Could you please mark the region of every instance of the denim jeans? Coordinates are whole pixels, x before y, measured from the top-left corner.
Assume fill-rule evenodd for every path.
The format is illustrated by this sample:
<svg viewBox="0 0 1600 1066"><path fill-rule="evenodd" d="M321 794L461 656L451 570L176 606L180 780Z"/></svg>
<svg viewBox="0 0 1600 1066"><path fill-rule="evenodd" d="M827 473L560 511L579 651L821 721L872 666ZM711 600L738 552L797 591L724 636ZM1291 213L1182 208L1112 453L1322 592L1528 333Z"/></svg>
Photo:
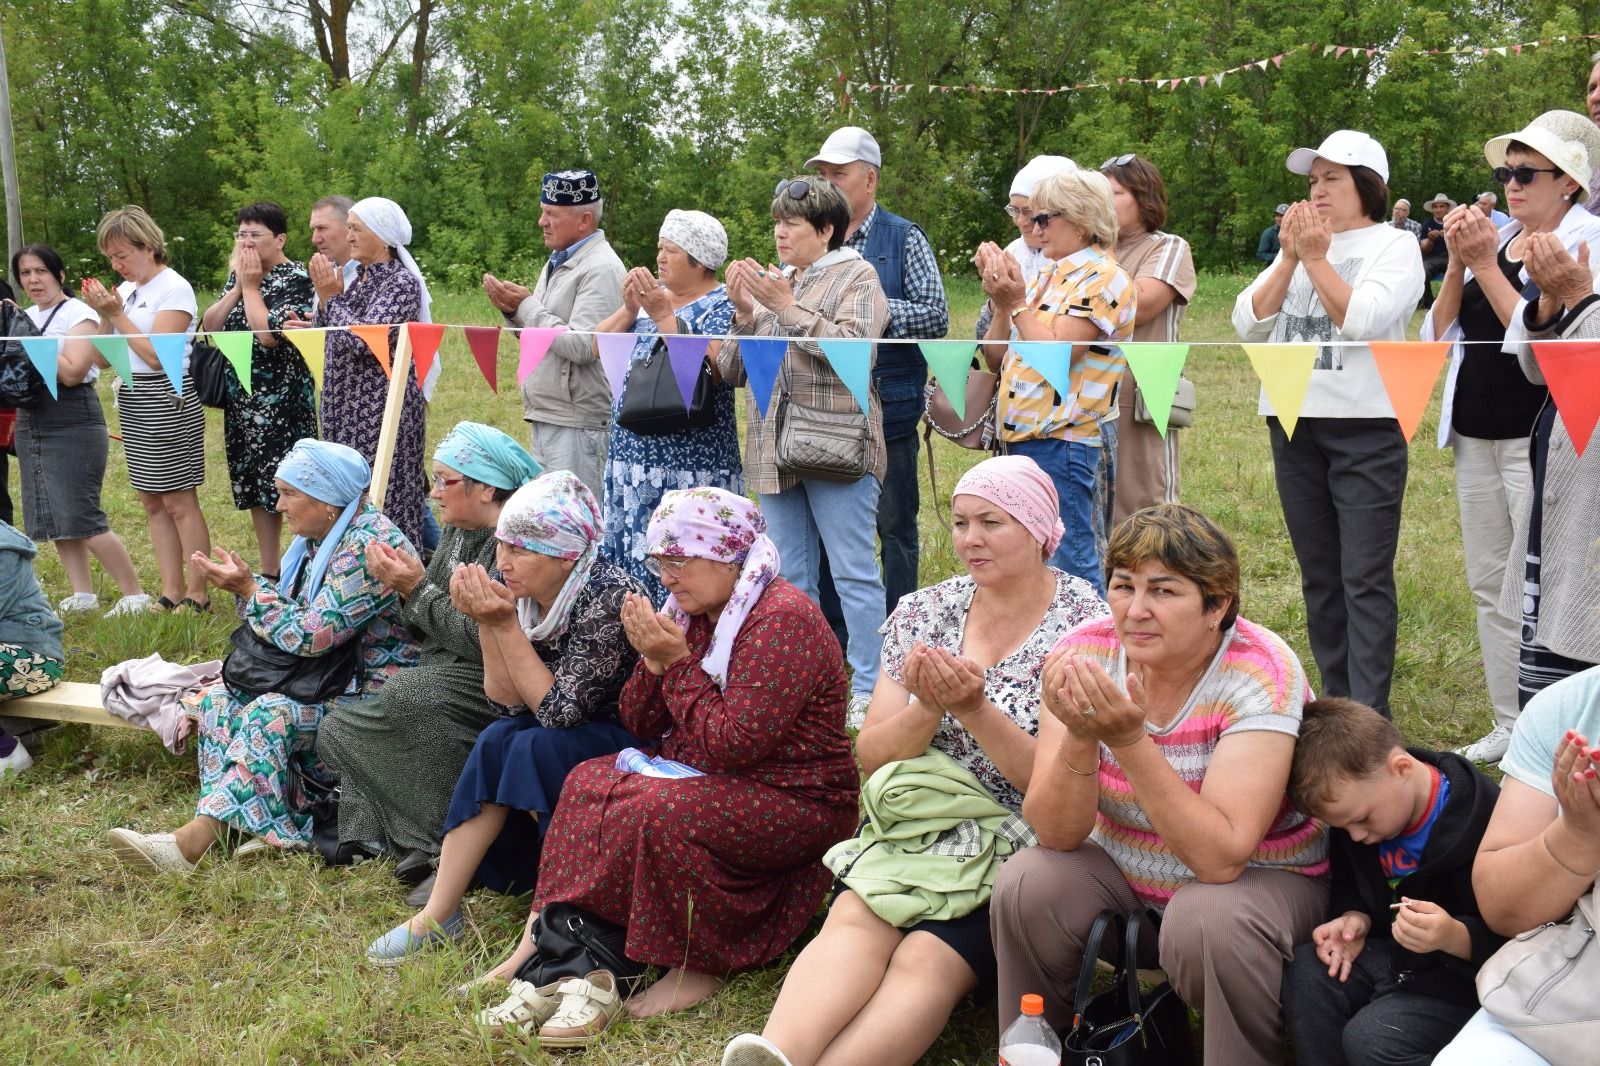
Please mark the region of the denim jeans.
<svg viewBox="0 0 1600 1066"><path fill-rule="evenodd" d="M1096 543L1095 488L1100 460L1100 448L1075 442L1052 438L1007 442L1007 453L1032 458L1051 479L1059 496L1060 514L1065 530L1061 543L1049 561L1050 565L1088 581L1103 599L1105 590L1100 558Z"/></svg>
<svg viewBox="0 0 1600 1066"><path fill-rule="evenodd" d="M900 599L918 588L920 549L918 527L920 492L918 468L919 436L914 432L885 441L887 469L878 504L876 527L881 546L883 577L886 595L886 615L892 612Z"/></svg>
<svg viewBox="0 0 1600 1066"><path fill-rule="evenodd" d="M880 493L879 479L870 475L852 483L805 480L780 494L759 494L759 503L768 525L768 534L781 554L781 574L815 602L818 598L822 547L826 549L848 629L847 660L852 672L852 694L870 694L877 679L882 642L879 630L885 618L884 590L877 563L875 514Z"/></svg>

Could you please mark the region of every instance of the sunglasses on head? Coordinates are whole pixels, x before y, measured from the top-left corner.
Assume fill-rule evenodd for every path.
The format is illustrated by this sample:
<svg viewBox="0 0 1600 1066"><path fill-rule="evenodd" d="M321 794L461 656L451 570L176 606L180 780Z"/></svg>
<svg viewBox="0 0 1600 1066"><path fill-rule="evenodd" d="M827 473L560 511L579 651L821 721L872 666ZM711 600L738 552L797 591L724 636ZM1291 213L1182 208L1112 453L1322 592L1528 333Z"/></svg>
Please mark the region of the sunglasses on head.
<svg viewBox="0 0 1600 1066"><path fill-rule="evenodd" d="M1100 169L1103 170L1114 166L1118 167L1125 166L1136 158L1136 153L1128 153L1107 159L1102 165Z"/></svg>
<svg viewBox="0 0 1600 1066"><path fill-rule="evenodd" d="M1503 165L1494 168L1492 173L1495 180L1502 185L1508 185L1513 179L1520 185L1527 185L1535 181L1538 173L1558 174L1563 172L1558 168L1539 168L1527 165L1512 167Z"/></svg>
<svg viewBox="0 0 1600 1066"><path fill-rule="evenodd" d="M780 180L775 187L773 195L775 199L787 193L790 198L796 200L802 200L811 192L812 183L808 178Z"/></svg>

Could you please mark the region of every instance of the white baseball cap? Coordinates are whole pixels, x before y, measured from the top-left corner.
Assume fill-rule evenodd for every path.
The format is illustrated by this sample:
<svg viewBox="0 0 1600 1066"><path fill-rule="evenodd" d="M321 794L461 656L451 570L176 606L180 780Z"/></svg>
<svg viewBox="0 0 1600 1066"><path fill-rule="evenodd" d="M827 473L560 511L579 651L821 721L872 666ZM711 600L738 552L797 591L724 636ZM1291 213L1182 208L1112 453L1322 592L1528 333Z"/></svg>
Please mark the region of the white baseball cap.
<svg viewBox="0 0 1600 1066"><path fill-rule="evenodd" d="M1076 164L1069 157L1052 155L1040 155L1029 160L1015 176L1008 195L1030 197L1035 186L1041 181L1058 173L1076 170Z"/></svg>
<svg viewBox="0 0 1600 1066"><path fill-rule="evenodd" d="M1344 166L1364 166L1376 172L1386 184L1389 178L1389 169L1386 154L1382 146L1368 134L1353 130L1337 130L1328 136L1317 149L1301 147L1290 153L1285 164L1290 172L1305 175L1310 174L1314 161L1319 157Z"/></svg>
<svg viewBox="0 0 1600 1066"><path fill-rule="evenodd" d="M881 168L881 154L878 144L872 134L860 127L848 126L837 129L828 136L818 154L807 161L804 165L808 169L820 162L839 165L857 161L865 162Z"/></svg>

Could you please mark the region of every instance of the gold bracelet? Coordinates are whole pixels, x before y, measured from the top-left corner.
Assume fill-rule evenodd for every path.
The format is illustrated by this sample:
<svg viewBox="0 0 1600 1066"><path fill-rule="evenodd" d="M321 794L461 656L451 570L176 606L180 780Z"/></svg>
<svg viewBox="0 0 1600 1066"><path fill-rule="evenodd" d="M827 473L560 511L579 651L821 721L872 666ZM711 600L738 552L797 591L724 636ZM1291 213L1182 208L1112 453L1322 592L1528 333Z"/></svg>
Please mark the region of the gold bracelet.
<svg viewBox="0 0 1600 1066"><path fill-rule="evenodd" d="M1542 831L1539 836L1547 853L1552 860L1565 871L1574 876L1584 878L1593 878L1593 873L1584 873L1569 866L1556 855L1548 841L1546 832Z"/></svg>
<svg viewBox="0 0 1600 1066"><path fill-rule="evenodd" d="M1079 776L1091 777L1096 775L1100 767L1100 763L1098 757L1094 768L1089 771L1082 771L1073 766L1068 759L1064 747L1058 747L1058 756L1059 760L1069 771Z"/></svg>

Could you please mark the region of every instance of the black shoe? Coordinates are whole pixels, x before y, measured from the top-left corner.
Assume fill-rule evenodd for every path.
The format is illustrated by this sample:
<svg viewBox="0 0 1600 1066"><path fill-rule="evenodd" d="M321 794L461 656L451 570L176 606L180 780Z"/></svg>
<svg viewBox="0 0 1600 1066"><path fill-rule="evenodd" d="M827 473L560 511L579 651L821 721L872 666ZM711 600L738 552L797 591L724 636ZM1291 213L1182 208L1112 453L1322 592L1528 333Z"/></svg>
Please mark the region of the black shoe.
<svg viewBox="0 0 1600 1066"><path fill-rule="evenodd" d="M397 879L407 886L415 886L426 880L430 880L434 872L434 861L431 855L419 849L411 849L397 861L394 872Z"/></svg>
<svg viewBox="0 0 1600 1066"><path fill-rule="evenodd" d="M427 904L436 881L436 872L431 872L423 880L415 884L405 898L406 905L420 910Z"/></svg>
<svg viewBox="0 0 1600 1066"><path fill-rule="evenodd" d="M362 842L347 841L340 842L332 853L322 852L326 865L334 867L350 866L376 858L380 854Z"/></svg>

